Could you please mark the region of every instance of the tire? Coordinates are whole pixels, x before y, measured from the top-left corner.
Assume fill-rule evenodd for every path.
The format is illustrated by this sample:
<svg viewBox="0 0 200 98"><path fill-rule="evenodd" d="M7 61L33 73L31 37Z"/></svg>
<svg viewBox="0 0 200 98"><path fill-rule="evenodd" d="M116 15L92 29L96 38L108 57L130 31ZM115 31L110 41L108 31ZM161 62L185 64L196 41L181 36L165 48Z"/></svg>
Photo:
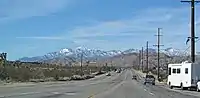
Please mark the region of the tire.
<svg viewBox="0 0 200 98"><path fill-rule="evenodd" d="M199 92L200 92L199 88L196 88L196 91Z"/></svg>
<svg viewBox="0 0 200 98"><path fill-rule="evenodd" d="M173 89L173 86L170 86L170 89Z"/></svg>
<svg viewBox="0 0 200 98"><path fill-rule="evenodd" d="M172 89L173 89L173 85L172 87L171 82L169 82L169 88Z"/></svg>
<svg viewBox="0 0 200 98"><path fill-rule="evenodd" d="M196 91L199 92L200 92L200 88L199 90L198 86L197 84Z"/></svg>
<svg viewBox="0 0 200 98"><path fill-rule="evenodd" d="M185 90L185 88L184 88L182 83L179 85L181 86L181 90Z"/></svg>
<svg viewBox="0 0 200 98"><path fill-rule="evenodd" d="M146 82L144 82L144 85L146 85Z"/></svg>
<svg viewBox="0 0 200 98"><path fill-rule="evenodd" d="M155 85L155 83L152 83L152 85Z"/></svg>

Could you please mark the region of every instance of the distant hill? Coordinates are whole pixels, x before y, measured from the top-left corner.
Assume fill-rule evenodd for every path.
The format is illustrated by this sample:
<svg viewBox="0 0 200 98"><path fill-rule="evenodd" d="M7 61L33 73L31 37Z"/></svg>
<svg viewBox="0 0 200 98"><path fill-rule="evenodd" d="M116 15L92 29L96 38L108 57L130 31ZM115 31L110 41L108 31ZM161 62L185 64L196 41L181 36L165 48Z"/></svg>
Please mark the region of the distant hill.
<svg viewBox="0 0 200 98"><path fill-rule="evenodd" d="M82 54L84 62L85 61L91 61L104 60L104 62L107 58L108 60L112 58L112 59L120 57L123 55L138 55L139 51L138 49L130 49L123 51L117 50L113 50L107 51L96 49L91 49L84 47L78 47L74 49L69 48L65 48L55 52L51 52L44 55L33 57L24 57L19 59L19 61L26 62L43 62L47 63L64 64L64 65L69 64L70 66L70 63L80 62L81 56ZM185 52L178 49L168 48L161 51L161 53L162 53L169 57L183 56L188 55L188 52ZM150 54L154 55L155 58L156 56L156 49L154 49L150 48L149 51ZM145 49L144 52L145 54Z"/></svg>

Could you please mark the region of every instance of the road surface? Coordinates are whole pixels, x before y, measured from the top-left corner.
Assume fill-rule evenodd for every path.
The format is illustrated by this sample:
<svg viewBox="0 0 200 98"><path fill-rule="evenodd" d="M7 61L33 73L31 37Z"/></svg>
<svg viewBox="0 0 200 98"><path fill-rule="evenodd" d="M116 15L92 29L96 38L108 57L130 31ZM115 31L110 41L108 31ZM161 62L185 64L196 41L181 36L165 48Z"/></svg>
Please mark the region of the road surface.
<svg viewBox="0 0 200 98"><path fill-rule="evenodd" d="M43 84L39 84L34 86L20 87L1 87L0 90L0 98L197 98L197 97L189 95L188 95L167 89L159 85L154 86L150 85L143 86L142 81L143 80L137 80L139 81L133 80L131 79L133 74L135 74L133 71L129 70L125 70L120 73L112 73L112 76L103 76L95 78L90 80L78 81L73 81L60 84L53 84L49 85Z"/></svg>

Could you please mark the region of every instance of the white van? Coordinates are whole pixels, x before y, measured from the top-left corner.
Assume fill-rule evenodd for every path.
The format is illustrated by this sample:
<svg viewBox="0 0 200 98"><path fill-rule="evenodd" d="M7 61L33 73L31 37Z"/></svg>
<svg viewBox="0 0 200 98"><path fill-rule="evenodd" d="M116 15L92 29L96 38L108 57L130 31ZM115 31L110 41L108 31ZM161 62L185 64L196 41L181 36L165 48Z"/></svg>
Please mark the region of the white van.
<svg viewBox="0 0 200 98"><path fill-rule="evenodd" d="M169 64L168 67L168 79L167 83L171 89L174 87L180 87L182 89L192 88L196 88L197 87L197 83L200 79L200 64L191 63L185 62L184 62L180 64Z"/></svg>

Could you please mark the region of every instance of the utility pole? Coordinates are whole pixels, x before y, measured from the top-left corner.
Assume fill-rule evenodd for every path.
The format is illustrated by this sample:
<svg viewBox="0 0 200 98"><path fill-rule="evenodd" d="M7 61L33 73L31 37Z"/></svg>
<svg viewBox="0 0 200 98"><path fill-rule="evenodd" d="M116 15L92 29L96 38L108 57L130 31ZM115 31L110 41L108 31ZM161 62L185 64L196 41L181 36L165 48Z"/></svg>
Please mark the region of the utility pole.
<svg viewBox="0 0 200 98"><path fill-rule="evenodd" d="M139 50L139 54L138 61L138 71L140 69L141 57L141 50Z"/></svg>
<svg viewBox="0 0 200 98"><path fill-rule="evenodd" d="M81 54L81 77L83 74L83 70L82 66L83 56L83 51Z"/></svg>
<svg viewBox="0 0 200 98"><path fill-rule="evenodd" d="M200 1L191 0L189 1L180 1L182 2L186 2L191 4L191 37L187 37L191 39L191 60L193 64L195 61L195 38L196 40L195 33L195 3L199 3Z"/></svg>
<svg viewBox="0 0 200 98"><path fill-rule="evenodd" d="M149 71L148 66L148 42L147 40L146 47L146 63L147 73L147 75Z"/></svg>
<svg viewBox="0 0 200 98"><path fill-rule="evenodd" d="M159 69L160 71L160 46L164 46L165 45L160 45L160 36L163 36L159 34L161 33L160 32L161 28L158 28L158 30L157 35L154 36L157 36L157 45L152 45L157 47L157 77L159 80L160 74L158 73L160 73Z"/></svg>
<svg viewBox="0 0 200 98"><path fill-rule="evenodd" d="M141 61L142 68L142 73L143 71L143 46L142 48L142 53L141 51L142 54L142 58L141 56L142 62Z"/></svg>

